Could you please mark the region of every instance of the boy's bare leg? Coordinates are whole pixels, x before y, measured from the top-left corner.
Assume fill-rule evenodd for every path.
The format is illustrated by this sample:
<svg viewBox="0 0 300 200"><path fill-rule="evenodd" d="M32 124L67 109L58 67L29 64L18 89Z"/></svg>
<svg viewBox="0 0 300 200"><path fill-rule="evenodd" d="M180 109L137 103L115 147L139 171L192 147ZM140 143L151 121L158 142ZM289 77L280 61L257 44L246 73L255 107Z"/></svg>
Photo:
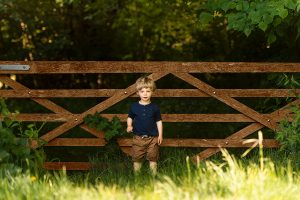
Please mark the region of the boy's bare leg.
<svg viewBox="0 0 300 200"><path fill-rule="evenodd" d="M133 164L134 172L136 173L140 172L142 164L141 162L134 162Z"/></svg>
<svg viewBox="0 0 300 200"><path fill-rule="evenodd" d="M153 175L156 175L157 173L157 162L150 161L149 164L150 169Z"/></svg>

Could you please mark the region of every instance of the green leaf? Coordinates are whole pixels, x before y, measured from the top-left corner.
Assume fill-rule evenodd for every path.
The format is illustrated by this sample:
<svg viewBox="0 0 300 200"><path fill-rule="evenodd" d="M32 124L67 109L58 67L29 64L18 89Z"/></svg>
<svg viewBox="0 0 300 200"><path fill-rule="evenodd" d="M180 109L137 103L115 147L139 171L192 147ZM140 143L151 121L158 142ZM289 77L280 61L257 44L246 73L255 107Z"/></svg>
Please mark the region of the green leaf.
<svg viewBox="0 0 300 200"><path fill-rule="evenodd" d="M248 37L251 33L252 30L250 28L246 28L244 31L244 34Z"/></svg>
<svg viewBox="0 0 300 200"><path fill-rule="evenodd" d="M28 139L26 138L20 138L17 140L17 144L21 146L26 147L28 146Z"/></svg>
<svg viewBox="0 0 300 200"><path fill-rule="evenodd" d="M258 24L261 20L262 16L261 13L255 10L251 11L250 11L248 16L252 22L254 24Z"/></svg>
<svg viewBox="0 0 300 200"><path fill-rule="evenodd" d="M105 131L105 130L109 125L109 124L103 121L101 122L96 125L96 129L101 131Z"/></svg>
<svg viewBox="0 0 300 200"><path fill-rule="evenodd" d="M248 11L250 7L249 2L247 1L243 1L243 10Z"/></svg>
<svg viewBox="0 0 300 200"><path fill-rule="evenodd" d="M113 117L111 121L103 117L101 117L99 113L95 113L94 115L84 117L87 119L88 118L90 119L84 121L88 123L88 125L92 124L95 125L95 126L97 130L104 131L105 135L105 139L108 141L118 136L119 136L123 135L125 131L121 123L120 119L116 116ZM91 120L92 119L94 120Z"/></svg>
<svg viewBox="0 0 300 200"><path fill-rule="evenodd" d="M299 12L300 10L300 1L297 1L297 3L296 8L297 6L296 11Z"/></svg>
<svg viewBox="0 0 300 200"><path fill-rule="evenodd" d="M0 163L4 161L4 159L10 156L10 154L6 151L2 149L0 149Z"/></svg>
<svg viewBox="0 0 300 200"><path fill-rule="evenodd" d="M276 41L276 36L272 31L268 36L267 42L269 43L267 44L271 44Z"/></svg>
<svg viewBox="0 0 300 200"><path fill-rule="evenodd" d="M204 12L202 12L199 17L200 22L203 24L207 24L212 21L213 17L214 16L210 13Z"/></svg>
<svg viewBox="0 0 300 200"><path fill-rule="evenodd" d="M226 12L231 9L235 9L236 7L236 2L232 1L228 2L229 1L224 1L221 6L221 9Z"/></svg>
<svg viewBox="0 0 300 200"><path fill-rule="evenodd" d="M236 10L241 11L243 8L243 2L242 1L238 1L236 5Z"/></svg>
<svg viewBox="0 0 300 200"><path fill-rule="evenodd" d="M256 2L253 2L253 0L250 4L250 8L253 10L257 9L256 8Z"/></svg>
<svg viewBox="0 0 300 200"><path fill-rule="evenodd" d="M28 137L28 138L32 138L33 134L33 131L29 130L25 130L24 133L24 135Z"/></svg>
<svg viewBox="0 0 300 200"><path fill-rule="evenodd" d="M10 111L6 108L2 108L1 113L3 116L7 117L10 113Z"/></svg>
<svg viewBox="0 0 300 200"><path fill-rule="evenodd" d="M273 26L275 26L275 27L279 25L280 23L281 25L282 19L280 17L276 16L275 17L273 21Z"/></svg>
<svg viewBox="0 0 300 200"><path fill-rule="evenodd" d="M297 4L296 3L294 0L286 0L284 5L286 5L284 6L292 10L296 9Z"/></svg>
<svg viewBox="0 0 300 200"><path fill-rule="evenodd" d="M267 23L266 23L263 21L259 23L258 26L261 30L266 31L266 30L268 27Z"/></svg>
<svg viewBox="0 0 300 200"><path fill-rule="evenodd" d="M300 34L300 19L297 24L297 33L296 40L299 38Z"/></svg>
<svg viewBox="0 0 300 200"><path fill-rule="evenodd" d="M4 124L5 122L6 127L10 127L13 123L13 121L9 118L5 117L4 120Z"/></svg>
<svg viewBox="0 0 300 200"><path fill-rule="evenodd" d="M269 14L265 14L264 16L263 14L263 21L267 24L269 24L273 22L273 16Z"/></svg>
<svg viewBox="0 0 300 200"><path fill-rule="evenodd" d="M288 14L288 10L284 8L280 8L282 9L278 9L278 14L282 19L286 18Z"/></svg>
<svg viewBox="0 0 300 200"><path fill-rule="evenodd" d="M27 125L27 128L31 129L36 125L34 124L31 124Z"/></svg>

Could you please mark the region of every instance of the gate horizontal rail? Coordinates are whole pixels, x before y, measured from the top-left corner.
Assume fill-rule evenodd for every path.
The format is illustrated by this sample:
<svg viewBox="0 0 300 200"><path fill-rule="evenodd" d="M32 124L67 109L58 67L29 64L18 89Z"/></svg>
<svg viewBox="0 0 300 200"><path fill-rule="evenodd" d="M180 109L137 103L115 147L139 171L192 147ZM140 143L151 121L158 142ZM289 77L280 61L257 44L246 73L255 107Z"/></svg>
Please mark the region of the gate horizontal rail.
<svg viewBox="0 0 300 200"><path fill-rule="evenodd" d="M67 74L80 73L145 73L143 72L152 73L166 71L170 73L175 72L202 73L256 73L279 72L299 72L299 63L266 63L244 62L161 62L163 61L155 62L141 62L119 61L16 61L0 61L0 65L15 65L17 64L30 66L30 70L26 71L14 70L0 70L0 74L5 74L9 73L18 74L52 74L63 73Z"/></svg>

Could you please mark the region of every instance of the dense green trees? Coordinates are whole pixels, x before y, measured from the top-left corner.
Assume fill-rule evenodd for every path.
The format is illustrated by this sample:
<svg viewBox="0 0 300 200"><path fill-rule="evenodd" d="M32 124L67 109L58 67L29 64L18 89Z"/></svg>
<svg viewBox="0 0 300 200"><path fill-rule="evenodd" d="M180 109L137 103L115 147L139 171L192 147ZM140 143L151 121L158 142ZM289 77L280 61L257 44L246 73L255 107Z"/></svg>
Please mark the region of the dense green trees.
<svg viewBox="0 0 300 200"><path fill-rule="evenodd" d="M278 40L278 44L282 44L281 48L289 48L294 50L297 44L299 47L300 25L300 0L273 0L269 1L255 0L221 0L219 1L209 0L201 7L200 21L207 24L213 20L222 20L226 25L228 30L232 30L242 32L247 36L251 34L255 34L255 31L263 31L264 40L266 40L267 48Z"/></svg>
<svg viewBox="0 0 300 200"><path fill-rule="evenodd" d="M277 37L285 37L287 34L291 40L297 40L300 35L300 1L294 0L274 0L270 1L254 0L250 1L244 0L222 0L218 1L209 1L202 7L208 12L202 12L200 17L204 23L210 22L213 18L226 17L227 29L230 30L242 31L245 35L249 36L256 28L266 32L267 39L269 44L275 42Z"/></svg>
<svg viewBox="0 0 300 200"><path fill-rule="evenodd" d="M142 0L56 0L46 0L42 1L36 0L27 1L23 0L0 0L0 60L141 60L190 60L249 61L284 60L299 61L300 4L298 0L272 0L268 1L256 0L209 0L205 1L185 0L156 0L152 1Z"/></svg>

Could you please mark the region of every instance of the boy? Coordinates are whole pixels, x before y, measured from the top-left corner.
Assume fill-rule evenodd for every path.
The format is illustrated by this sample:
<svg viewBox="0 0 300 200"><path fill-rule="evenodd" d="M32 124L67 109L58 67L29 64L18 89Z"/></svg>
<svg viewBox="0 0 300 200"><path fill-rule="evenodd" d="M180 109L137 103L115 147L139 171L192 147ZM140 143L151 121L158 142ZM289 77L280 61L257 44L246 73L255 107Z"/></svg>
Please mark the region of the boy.
<svg viewBox="0 0 300 200"><path fill-rule="evenodd" d="M150 101L152 94L155 89L155 83L151 78L147 77L140 77L136 82L137 93L140 98L139 102L133 103L130 109L127 120L127 132L133 132L134 136L132 141L132 145L133 155L132 154L134 173L139 172L141 168L143 158L146 156L146 158L149 162L149 166L152 173L156 175L157 171L158 149L159 149L158 145L162 144L163 136L163 130L161 116L159 107L155 104Z"/></svg>

